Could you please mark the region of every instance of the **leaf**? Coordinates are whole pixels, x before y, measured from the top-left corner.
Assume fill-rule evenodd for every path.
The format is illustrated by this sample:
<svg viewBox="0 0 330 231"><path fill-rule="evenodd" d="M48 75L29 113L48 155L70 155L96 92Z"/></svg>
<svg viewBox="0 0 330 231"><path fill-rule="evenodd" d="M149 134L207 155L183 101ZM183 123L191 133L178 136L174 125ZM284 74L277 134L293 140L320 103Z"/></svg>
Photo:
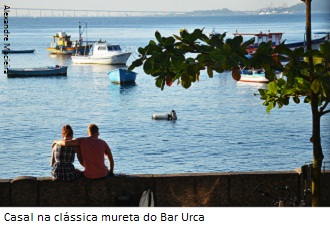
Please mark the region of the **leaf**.
<svg viewBox="0 0 330 231"><path fill-rule="evenodd" d="M192 76L196 75L199 71L199 65L197 64L191 64L187 66L187 74L191 76Z"/></svg>
<svg viewBox="0 0 330 231"><path fill-rule="evenodd" d="M197 73L196 76L196 81L199 82L199 79L200 73Z"/></svg>
<svg viewBox="0 0 330 231"><path fill-rule="evenodd" d="M286 97L282 98L282 100L283 104L287 106L288 104L289 106L289 97Z"/></svg>
<svg viewBox="0 0 330 231"><path fill-rule="evenodd" d="M274 102L272 101L271 103L270 101L266 109L266 113L269 114L270 112L274 107Z"/></svg>
<svg viewBox="0 0 330 231"><path fill-rule="evenodd" d="M277 80L277 84L280 88L281 87L286 85L286 81L282 78L281 78Z"/></svg>
<svg viewBox="0 0 330 231"><path fill-rule="evenodd" d="M157 40L160 44L163 44L163 41L161 36L159 32L157 30L155 33L155 36Z"/></svg>
<svg viewBox="0 0 330 231"><path fill-rule="evenodd" d="M231 51L235 51L240 48L240 46L243 40L242 36L237 36L232 39L230 39L230 38L226 40L226 44L229 45Z"/></svg>
<svg viewBox="0 0 330 231"><path fill-rule="evenodd" d="M285 41L283 42L279 45L276 46L273 50L273 54L283 54L289 57L292 57L293 51L290 49L285 45Z"/></svg>
<svg viewBox="0 0 330 231"><path fill-rule="evenodd" d="M241 75L240 70L238 67L234 67L232 70L232 78L237 81L239 81L241 79Z"/></svg>
<svg viewBox="0 0 330 231"><path fill-rule="evenodd" d="M267 100L267 90L265 89L258 89L259 93L261 97L261 99L265 100L266 98Z"/></svg>
<svg viewBox="0 0 330 231"><path fill-rule="evenodd" d="M254 44L255 38L254 37L248 40L241 44L243 45L240 45L244 48L246 48L246 47Z"/></svg>
<svg viewBox="0 0 330 231"><path fill-rule="evenodd" d="M181 70L183 67L183 63L181 59L182 58L177 57L179 56L173 56L175 57L171 57L171 62L176 70Z"/></svg>
<svg viewBox="0 0 330 231"><path fill-rule="evenodd" d="M208 65L207 68L207 72L209 77L212 78L213 76L213 71Z"/></svg>
<svg viewBox="0 0 330 231"><path fill-rule="evenodd" d="M164 81L165 83L164 78L165 77L159 76L161 77L157 77L156 80L155 84L157 87L162 89L163 91L164 86L163 88L164 84Z"/></svg>
<svg viewBox="0 0 330 231"><path fill-rule="evenodd" d="M298 96L294 96L296 97L293 97L293 101L297 104L301 103L300 102L300 100Z"/></svg>
<svg viewBox="0 0 330 231"><path fill-rule="evenodd" d="M167 47L174 47L175 39L172 37L167 37L169 38L164 38L164 46Z"/></svg>
<svg viewBox="0 0 330 231"><path fill-rule="evenodd" d="M167 86L171 86L173 82L172 81L172 77L168 75L166 77L166 84Z"/></svg>
<svg viewBox="0 0 330 231"><path fill-rule="evenodd" d="M144 50L141 46L140 48L139 46L138 51L143 57L145 54L145 48Z"/></svg>
<svg viewBox="0 0 330 231"><path fill-rule="evenodd" d="M193 33L191 35L191 39L192 41L196 41L197 39L201 37L202 33L202 30L198 29L195 29Z"/></svg>
<svg viewBox="0 0 330 231"><path fill-rule="evenodd" d="M181 76L181 86L187 89L188 88L191 86L191 81L189 76L187 75L189 74L183 73Z"/></svg>
<svg viewBox="0 0 330 231"><path fill-rule="evenodd" d="M278 88L275 82L270 82L268 85L268 89L272 94L276 95L278 92Z"/></svg>
<svg viewBox="0 0 330 231"><path fill-rule="evenodd" d="M224 62L225 60L225 58L223 52L219 49L217 48L210 52L210 57L214 60L216 60L220 62Z"/></svg>
<svg viewBox="0 0 330 231"><path fill-rule="evenodd" d="M138 59L134 61L133 61L131 65L129 66L128 70L132 71L130 70L132 70L136 67L138 67L142 65L143 64L142 59Z"/></svg>
<svg viewBox="0 0 330 231"><path fill-rule="evenodd" d="M174 38L180 41L182 41L182 38L180 36L174 35L173 36Z"/></svg>
<svg viewBox="0 0 330 231"><path fill-rule="evenodd" d="M311 85L311 90L316 94L319 92L320 88L320 81L318 79L314 79L314 80Z"/></svg>
<svg viewBox="0 0 330 231"><path fill-rule="evenodd" d="M311 99L311 96L309 95L304 98L304 103L310 103Z"/></svg>
<svg viewBox="0 0 330 231"><path fill-rule="evenodd" d="M152 61L149 59L147 59L144 64L143 67L144 72L147 74L152 74L153 70L153 68Z"/></svg>

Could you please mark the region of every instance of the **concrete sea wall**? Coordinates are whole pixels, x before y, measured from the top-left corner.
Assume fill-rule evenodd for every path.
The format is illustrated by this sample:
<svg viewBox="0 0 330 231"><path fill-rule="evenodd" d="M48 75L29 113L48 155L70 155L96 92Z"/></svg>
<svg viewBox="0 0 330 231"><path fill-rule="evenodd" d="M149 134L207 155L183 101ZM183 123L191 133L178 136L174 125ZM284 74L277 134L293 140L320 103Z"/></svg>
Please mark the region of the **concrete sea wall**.
<svg viewBox="0 0 330 231"><path fill-rule="evenodd" d="M151 188L154 194L155 206L164 207L193 207L197 206L218 207L251 207L272 206L272 200L262 196L254 190L257 185L262 184L267 192L277 197L281 193L274 188L288 186L294 195L298 194L302 195L305 187L305 182L301 175L293 171L281 171L279 172L253 172L221 173L161 174L128 175L118 176L101 180L97 180L79 179L71 182L59 181L55 181L48 177L35 178L35 177L24 176L13 179L0 179L0 206L31 206L35 207L42 206L59 206L63 207L74 206L116 206L116 200L119 194L126 191L130 193L135 206L138 206L139 201L144 189ZM322 177L322 198L324 206L330 206L330 171L326 171ZM311 203L310 195L306 201L308 206Z"/></svg>

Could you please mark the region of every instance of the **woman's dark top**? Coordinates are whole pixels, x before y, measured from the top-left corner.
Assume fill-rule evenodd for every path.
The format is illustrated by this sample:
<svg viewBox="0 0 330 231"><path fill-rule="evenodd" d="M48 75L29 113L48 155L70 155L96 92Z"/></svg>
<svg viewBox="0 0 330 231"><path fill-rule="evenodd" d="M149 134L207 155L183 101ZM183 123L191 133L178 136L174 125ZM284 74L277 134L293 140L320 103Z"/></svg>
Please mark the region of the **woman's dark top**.
<svg viewBox="0 0 330 231"><path fill-rule="evenodd" d="M52 175L55 179L60 180L66 180L68 181L73 180L78 178L78 173L75 168L73 164L75 155L75 152L74 147L66 146L61 146L56 144L54 148L55 148L54 153L55 162L53 166L52 173Z"/></svg>

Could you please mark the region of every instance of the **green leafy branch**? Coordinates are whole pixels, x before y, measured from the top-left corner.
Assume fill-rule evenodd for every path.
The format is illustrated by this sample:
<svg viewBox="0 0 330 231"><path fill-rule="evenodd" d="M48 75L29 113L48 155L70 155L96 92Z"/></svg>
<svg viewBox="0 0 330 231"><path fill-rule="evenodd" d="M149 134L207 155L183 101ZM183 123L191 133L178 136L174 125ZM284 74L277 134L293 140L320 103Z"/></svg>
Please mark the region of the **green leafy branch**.
<svg viewBox="0 0 330 231"><path fill-rule="evenodd" d="M191 34L186 30L181 30L179 35L164 37L157 31L155 33L156 40L151 40L147 46L138 48L139 56L130 66L129 70L142 66L145 73L154 77L156 86L164 90L165 85L170 86L175 82L185 88L189 88L193 82L199 81L199 78L202 71L206 71L209 78L213 78L214 72L221 73L228 71L232 71L232 75L235 80L240 80L240 66L264 69L266 77L270 82L267 89L259 89L260 96L266 108L267 113L276 106L280 108L289 104L289 99L292 98L295 103L300 103L303 96L303 103L310 103L311 99L311 91L319 96L320 116L330 112L326 109L329 103L330 87L329 66L330 68L330 47L329 42L325 42L321 45L320 50L314 50L306 52L302 48L291 50L283 43L273 49L270 42L260 44L258 48L251 58L246 58L246 47L254 43L254 38L244 42L241 36L225 39L226 33L215 35L210 38L203 33L203 29L195 29ZM280 70L285 78L277 79L276 74ZM282 65L283 60L287 60L287 65ZM312 65L308 61L311 57L313 61Z"/></svg>

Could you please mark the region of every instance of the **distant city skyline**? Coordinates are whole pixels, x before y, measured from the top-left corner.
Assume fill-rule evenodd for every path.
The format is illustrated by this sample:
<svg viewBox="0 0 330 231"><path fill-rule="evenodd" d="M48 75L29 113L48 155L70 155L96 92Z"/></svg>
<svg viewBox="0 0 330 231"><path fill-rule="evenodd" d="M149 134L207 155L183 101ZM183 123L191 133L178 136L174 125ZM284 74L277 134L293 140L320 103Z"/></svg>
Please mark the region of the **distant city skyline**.
<svg viewBox="0 0 330 231"><path fill-rule="evenodd" d="M95 0L91 1L77 0L69 0L71 1L63 0L52 1L38 0L3 0L4 4L14 8L32 8L55 9L98 10L121 11L181 11L186 12L202 10L214 10L226 8L235 11L255 11L262 8L286 6L290 6L303 2L300 0L288 0L284 1L264 0L190 0L140 0Z"/></svg>

